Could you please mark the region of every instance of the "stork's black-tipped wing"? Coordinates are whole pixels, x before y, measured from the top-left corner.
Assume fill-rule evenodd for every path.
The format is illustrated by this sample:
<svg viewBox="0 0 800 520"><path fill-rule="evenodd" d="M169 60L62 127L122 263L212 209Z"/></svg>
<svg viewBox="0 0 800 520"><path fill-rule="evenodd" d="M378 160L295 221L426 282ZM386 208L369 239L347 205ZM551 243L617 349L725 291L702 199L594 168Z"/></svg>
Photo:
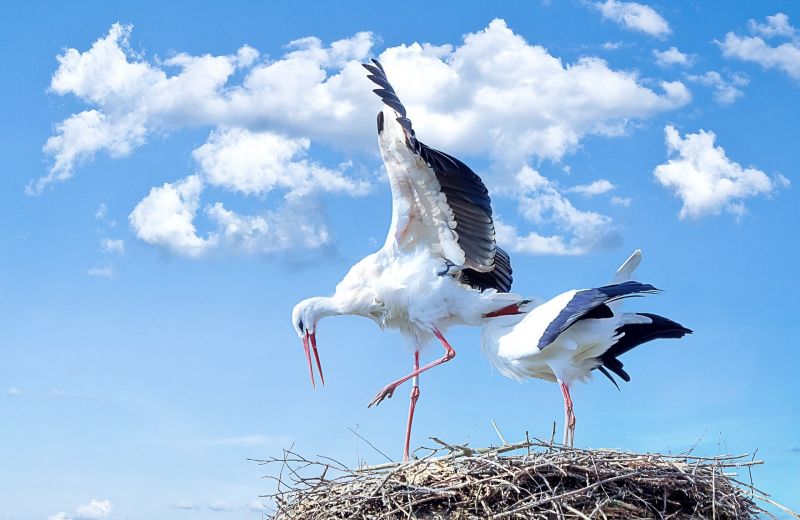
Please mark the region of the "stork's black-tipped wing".
<svg viewBox="0 0 800 520"><path fill-rule="evenodd" d="M616 383L604 367L618 376L626 382L630 381L630 376L623 368L623 364L617 357L640 345L656 339L678 339L692 333L691 330L667 318L658 315L646 313L636 313L650 319L650 323L634 323L626 324L618 328L616 332L621 335L620 339L599 358L602 364L599 368L616 386Z"/></svg>
<svg viewBox="0 0 800 520"><path fill-rule="evenodd" d="M555 341L558 336L577 321L581 319L611 317L611 311L605 304L611 301L638 295L659 292L654 286L633 281L610 285L598 288L578 291L551 323L547 326L538 343L538 348L543 349Z"/></svg>
<svg viewBox="0 0 800 520"><path fill-rule="evenodd" d="M491 272L495 267L496 258L495 231L492 216L491 200L483 181L469 167L457 158L428 146L418 140L405 108L388 79L382 65L376 60L363 65L370 73L367 77L378 86L374 91L380 97L384 104L395 111L394 121L402 130L409 155L409 164L413 165L413 158L419 158L427 167L435 183L406 176L398 180L401 184L414 186L412 197L407 193L396 193L393 182L393 197L406 197L407 204L418 204L414 197L427 197L426 205L439 207L440 212L419 211L411 213L407 218L430 219L424 225L436 231L432 234L440 242L444 257L457 265L482 273ZM510 266L508 272L499 274L497 280L483 279L475 282L490 287L510 285ZM379 115L378 120L379 133L385 130L391 121ZM453 241L464 255L455 255L445 242ZM387 163L388 175L403 176L402 172L391 169ZM475 280L474 274L467 273L468 278ZM502 280L505 274L509 281Z"/></svg>

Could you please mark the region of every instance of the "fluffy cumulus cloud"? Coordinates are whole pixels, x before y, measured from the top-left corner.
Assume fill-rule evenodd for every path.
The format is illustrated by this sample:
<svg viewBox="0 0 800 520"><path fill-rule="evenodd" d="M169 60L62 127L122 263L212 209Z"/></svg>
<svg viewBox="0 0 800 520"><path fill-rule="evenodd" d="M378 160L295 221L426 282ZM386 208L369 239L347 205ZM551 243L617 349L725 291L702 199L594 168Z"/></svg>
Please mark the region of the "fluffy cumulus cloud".
<svg viewBox="0 0 800 520"><path fill-rule="evenodd" d="M733 103L745 93L739 88L746 85L750 82L746 77L741 74L736 73L729 75L727 79L719 73L715 71L709 71L701 75L689 75L687 79L709 87L713 89L713 95L715 102L721 105L729 105Z"/></svg>
<svg viewBox="0 0 800 520"><path fill-rule="evenodd" d="M732 32L728 32L723 40L718 43L725 57L756 63L767 69L777 69L787 74L796 80L800 80L800 41L796 28L791 25L787 16L781 12L771 16L767 16L764 24L751 19L749 25L750 35L742 35ZM776 38L789 39L781 43L772 44L764 39Z"/></svg>
<svg viewBox="0 0 800 520"><path fill-rule="evenodd" d="M532 232L523 235L513 226L499 219L496 222L497 241L511 251L537 254L578 255L613 245L619 241L619 236L610 217L595 212L578 210L559 189L557 184L543 176L538 171L526 166L518 172L512 195L517 199L522 216L530 223L539 228L552 227L554 232L548 235Z"/></svg>
<svg viewBox="0 0 800 520"><path fill-rule="evenodd" d="M286 190L290 196L303 196L317 191L336 192L357 195L365 194L369 188L368 182L351 179L344 174L343 169L336 170L327 168L305 157L311 142L306 138L288 138L268 131L254 132L241 128L214 131L205 144L194 150L193 154L206 178L208 183L245 194L261 194L276 189Z"/></svg>
<svg viewBox="0 0 800 520"><path fill-rule="evenodd" d="M661 94L645 86L635 73L611 69L603 59L587 57L567 65L540 46L531 44L514 32L501 20L493 20L485 30L467 35L461 46L403 45L386 49L381 55L381 59L396 89L407 106L421 140L455 153L484 153L514 172L532 158L559 159L577 147L581 139L587 135L621 135L631 119L642 118L682 106L692 98L681 82L660 82Z"/></svg>
<svg viewBox="0 0 800 520"><path fill-rule="evenodd" d="M692 57L678 50L676 47L673 46L668 49L661 51L654 49L653 51L653 55L658 65L663 67L667 67L672 65L689 66L692 62Z"/></svg>
<svg viewBox="0 0 800 520"><path fill-rule="evenodd" d="M129 216L129 222L140 239L151 244L162 246L175 252L189 256L199 256L216 242L216 234L205 238L199 237L193 221L200 205L200 195L204 185L198 175L192 175L174 183L165 183L161 186L152 188L150 192L133 210Z"/></svg>
<svg viewBox="0 0 800 520"><path fill-rule="evenodd" d="M70 515L64 512L60 512L50 516L47 520L102 520L108 518L113 508L112 503L108 500L104 500L92 499L88 504L80 506L76 509L74 515Z"/></svg>
<svg viewBox="0 0 800 520"><path fill-rule="evenodd" d="M290 43L290 51L280 60L258 62L259 51L245 45L234 54L217 56L208 55L196 56L180 53L166 60L147 61L130 49L128 42L133 26L114 24L106 36L99 39L87 50L68 49L58 58L59 66L52 78L50 91L60 95L71 94L94 107L73 115L55 126L56 132L46 143L44 151L54 159L49 174L28 186L30 193L39 192L53 182L71 178L77 165L103 150L115 158L128 155L154 133L166 133L183 127L217 125L256 127L270 126L283 133L299 133L321 139L347 137L354 116L361 113L363 126L374 127L373 117L357 110L371 94L358 64L365 59L373 43L370 33L361 33L323 48L318 39L308 38ZM228 84L235 71L247 69L245 79L238 85ZM337 69L328 75L328 68Z"/></svg>
<svg viewBox="0 0 800 520"><path fill-rule="evenodd" d="M745 212L744 199L758 195L769 194L781 187L788 187L789 180L780 175L771 180L764 172L752 167L745 168L728 158L723 148L715 145L715 136L713 132L701 130L697 133L681 136L673 126L665 126L666 142L669 160L655 168L654 174L659 183L672 191L682 200L683 204L679 214L680 218L697 218L726 211L739 216Z"/></svg>
<svg viewBox="0 0 800 520"><path fill-rule="evenodd" d="M659 13L649 6L634 2L627 2L615 0L607 0L604 2L599 2L592 4L601 14L603 18L608 19L630 30L641 32L657 37L664 37L672 32L667 22Z"/></svg>
<svg viewBox="0 0 800 520"><path fill-rule="evenodd" d="M245 251L273 251L321 245L330 240L321 215L306 215L301 223L288 211L292 204L322 191L351 196L367 193L370 183L354 174L348 162L331 166L312 157L315 142L347 154L357 149L375 152L375 114L380 105L361 65L374 51L375 37L367 31L327 44L312 36L290 42L286 54L271 60L247 45L228 55L190 55L182 52L166 59L148 59L130 49L131 26L116 24L87 50L68 49L61 55L49 89L55 94L75 96L89 106L59 123L43 148L52 161L48 174L27 186L31 195L72 176L78 166L100 152L122 158L152 140L187 127L211 127L208 140L193 151L198 171L153 187L130 215L129 221L140 240L195 258L222 246ZM502 20L493 20L484 30L467 35L459 45L404 44L385 49L379 56L424 142L452 153L486 155L496 165L495 172L516 171L532 160L559 160L589 135L616 136L626 133L631 123L684 105L692 99L684 83L644 80L636 72L613 69L601 58L585 57L569 64L513 32ZM200 200L209 195L208 185L243 196L261 196L277 190L284 201L259 215L240 215L214 201ZM625 12L624 22L662 35L651 13L636 4L609 1L602 10ZM299 241L282 232L286 227L300 225L307 234ZM198 219L204 218L210 229L198 233Z"/></svg>
<svg viewBox="0 0 800 520"><path fill-rule="evenodd" d="M749 20L749 26L752 32L769 38L778 36L785 37L795 37L798 31L790 24L788 16L783 13L776 13L775 15L767 16L765 23L760 23L754 20Z"/></svg>
<svg viewBox="0 0 800 520"><path fill-rule="evenodd" d="M294 248L315 249L330 243L330 236L324 221L320 220L321 213L312 201L287 201L286 205L278 210L254 216L241 215L225 208L223 204L218 202L204 208L212 229L202 237L195 224L195 219L200 208L200 197L204 187L202 179L196 174L174 183L168 183L153 188L145 198L139 202L129 216L129 221L137 236L145 242L162 247L176 254L191 257L197 257L221 246L245 252L266 254L284 251Z"/></svg>

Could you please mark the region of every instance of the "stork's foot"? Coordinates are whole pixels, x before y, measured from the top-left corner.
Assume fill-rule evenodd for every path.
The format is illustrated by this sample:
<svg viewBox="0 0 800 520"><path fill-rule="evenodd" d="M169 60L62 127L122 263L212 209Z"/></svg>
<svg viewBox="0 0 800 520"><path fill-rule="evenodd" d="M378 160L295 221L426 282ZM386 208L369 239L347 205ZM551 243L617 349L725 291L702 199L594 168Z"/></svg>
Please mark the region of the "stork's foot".
<svg viewBox="0 0 800 520"><path fill-rule="evenodd" d="M386 386L378 392L371 402L369 403L368 407L376 406L381 403L384 399L392 397L396 389L400 385L393 383Z"/></svg>

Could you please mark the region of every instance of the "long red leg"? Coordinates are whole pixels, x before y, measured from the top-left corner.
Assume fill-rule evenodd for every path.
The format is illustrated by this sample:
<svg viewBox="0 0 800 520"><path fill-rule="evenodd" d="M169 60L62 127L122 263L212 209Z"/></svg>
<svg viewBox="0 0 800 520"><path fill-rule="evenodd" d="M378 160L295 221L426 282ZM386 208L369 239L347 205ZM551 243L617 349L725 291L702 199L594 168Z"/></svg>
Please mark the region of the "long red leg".
<svg viewBox="0 0 800 520"><path fill-rule="evenodd" d="M399 385L420 374L434 367L449 361L455 357L456 352L446 340L438 329L434 327L432 331L442 344L445 349L445 355L441 358L413 371L409 374L385 386L375 397L370 403L368 407L379 404L384 399L392 396L394 392Z"/></svg>
<svg viewBox="0 0 800 520"><path fill-rule="evenodd" d="M410 403L406 431L404 449L403 462L408 462L410 458L410 443L411 433L416 403L420 394L419 385L419 376L415 376L413 379L413 384L410 396ZM416 350L414 356L414 371L419 370L419 350Z"/></svg>
<svg viewBox="0 0 800 520"><path fill-rule="evenodd" d="M573 406L573 402L570 395L568 386L563 380L558 380L564 401L565 417L564 423L563 444L571 447L574 446L574 431L576 423Z"/></svg>

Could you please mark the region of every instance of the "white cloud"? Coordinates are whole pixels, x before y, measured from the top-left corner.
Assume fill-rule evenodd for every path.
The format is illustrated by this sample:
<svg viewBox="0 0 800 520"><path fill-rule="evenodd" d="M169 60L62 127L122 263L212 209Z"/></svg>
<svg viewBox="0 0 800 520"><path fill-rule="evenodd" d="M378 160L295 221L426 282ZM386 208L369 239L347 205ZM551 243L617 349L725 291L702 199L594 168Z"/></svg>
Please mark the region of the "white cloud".
<svg viewBox="0 0 800 520"><path fill-rule="evenodd" d="M655 49L652 52L657 64L662 67L666 67L673 65L689 66L692 62L692 57L678 50L676 47L673 46L668 49L663 51L659 51Z"/></svg>
<svg viewBox="0 0 800 520"><path fill-rule="evenodd" d="M695 134L686 134L683 139L674 127L667 125L665 129L667 150L670 157L666 163L657 166L654 170L654 174L659 183L670 189L682 199L683 205L679 213L680 218L697 218L726 211L741 216L745 210L743 202L745 198L774 192L779 185L787 186L789 181L780 175L773 181L764 172L752 167L744 168L739 164L729 159L722 147L714 146L716 136L713 132L701 130Z"/></svg>
<svg viewBox="0 0 800 520"><path fill-rule="evenodd" d="M83 505L78 507L74 515L69 515L63 511L49 517L48 520L102 520L108 517L114 507L109 500L104 500L92 499L89 504Z"/></svg>
<svg viewBox="0 0 800 520"><path fill-rule="evenodd" d="M254 512L264 512L268 510L267 506L263 502L259 500L253 500L247 503L247 507L249 511Z"/></svg>
<svg viewBox="0 0 800 520"><path fill-rule="evenodd" d="M614 189L616 186L606 179L600 179L586 185L577 185L566 190L567 192L580 194L589 197L606 193Z"/></svg>
<svg viewBox="0 0 800 520"><path fill-rule="evenodd" d="M753 32L769 38L777 36L792 37L796 35L797 31L790 23L787 15L783 13L776 13L775 15L767 16L765 24L758 23L754 20L749 20L749 29Z"/></svg>
<svg viewBox="0 0 800 520"><path fill-rule="evenodd" d="M229 502L222 500L217 500L212 502L208 505L208 509L218 512L228 512L235 511L233 507Z"/></svg>
<svg viewBox="0 0 800 520"><path fill-rule="evenodd" d="M686 78L692 81L696 82L714 89L713 97L716 102L721 105L728 105L733 103L745 93L739 88L748 84L749 80L741 74L733 74L726 80L717 71L709 71L702 75L691 75Z"/></svg>
<svg viewBox="0 0 800 520"><path fill-rule="evenodd" d="M619 41L615 42L605 42L600 46L605 50L616 50L622 47L623 43Z"/></svg>
<svg viewBox="0 0 800 520"><path fill-rule="evenodd" d="M200 236L194 222L200 206L200 195L204 188L203 183L199 176L192 175L176 183L166 183L162 186L153 188L145 198L139 202L129 216L129 221L138 238L148 243L163 247L174 253L191 257L197 257L222 246L230 250L252 253L274 253L294 249L316 249L330 243L330 236L320 210L312 200L288 201L276 211L267 211L260 215L248 216L228 210L219 202L206 207L205 212L215 229L204 237Z"/></svg>
<svg viewBox="0 0 800 520"><path fill-rule="evenodd" d="M94 277L100 278L113 279L116 275L113 267L109 266L93 266L87 270L87 275Z"/></svg>
<svg viewBox="0 0 800 520"><path fill-rule="evenodd" d="M193 257L199 256L216 243L218 237L212 234L207 238L199 237L193 221L200 204L200 196L204 184L198 175L191 175L175 183L166 183L159 187L152 188L149 194L137 204L129 216L129 222L140 239L151 244L162 246L176 253Z"/></svg>
<svg viewBox="0 0 800 520"><path fill-rule="evenodd" d="M322 221L320 209L315 207L313 201L289 202L284 207L274 211L252 216L241 215L224 208L223 204L218 202L207 208L207 214L219 230L220 240L231 249L251 253L273 253L290 250L294 248L313 250L328 244L331 239L326 224Z"/></svg>
<svg viewBox="0 0 800 520"><path fill-rule="evenodd" d="M26 194L40 194L46 186L56 181L62 181L72 177L76 165L92 158L97 151L104 150L112 157L117 158L127 156L132 149L144 143L144 137L147 131L139 114L126 114L118 118L111 117L96 110L88 110L71 116L56 125L56 134L48 139L44 147L46 153L53 156L54 162L48 175L26 185Z"/></svg>
<svg viewBox="0 0 800 520"><path fill-rule="evenodd" d="M15 387L12 387L7 390L7 395L10 397L17 397L21 395L22 394L21 390Z"/></svg>
<svg viewBox="0 0 800 520"><path fill-rule="evenodd" d="M611 20L628 29L648 34L657 37L664 37L672 32L666 20L662 17L651 7L635 2L628 2L613 0L607 0L604 2L599 2L592 4L602 14L603 18Z"/></svg>
<svg viewBox="0 0 800 520"><path fill-rule="evenodd" d="M191 502L183 500L180 500L171 505L173 508L189 510L194 510L199 509L199 506L198 506Z"/></svg>
<svg viewBox="0 0 800 520"><path fill-rule="evenodd" d="M104 221L106 217L107 213L107 207L105 203L101 203L96 210L94 215L96 220Z"/></svg>
<svg viewBox="0 0 800 520"><path fill-rule="evenodd" d="M92 499L89 504L77 508L75 519L78 520L101 520L107 518L112 510L112 503L108 500L102 500Z"/></svg>
<svg viewBox="0 0 800 520"><path fill-rule="evenodd" d="M781 13L771 16L767 16L767 24L760 24L751 19L750 24L750 30L766 37L780 36L791 37L792 40L773 47L760 36L741 36L733 32L728 32L722 42L718 42L725 57L734 58L759 64L766 69L777 68L795 79L800 81L800 42L796 37L796 29L789 24L788 17Z"/></svg>
<svg viewBox="0 0 800 520"><path fill-rule="evenodd" d="M114 239L104 238L100 240L103 251L110 253L123 254L125 250L124 240L120 239Z"/></svg>
<svg viewBox="0 0 800 520"><path fill-rule="evenodd" d="M601 58L586 57L567 65L539 45L532 45L516 34L501 20L493 20L484 31L467 35L460 47L411 44L388 48L381 55L381 59L396 89L406 105L422 140L453 153L484 153L514 172L532 158L559 159L577 147L581 139L587 135L617 136L625 132L629 120L646 117L684 105L692 98L681 82L661 82L661 95L642 85L636 73L611 69Z"/></svg>
<svg viewBox="0 0 800 520"><path fill-rule="evenodd" d="M49 174L30 187L36 193L53 181L71 177L76 165L102 149L121 157L145 142L146 135L187 126L206 125L277 133L289 139L302 138L332 143L341 148L374 149L374 116L379 104L361 66L375 42L371 33L359 33L325 47L316 37L292 41L289 52L279 59L257 63L232 55L195 57L183 53L159 63L148 63L127 49L131 26L115 25L85 53L71 48L59 57L60 66L53 77L50 90L61 95L71 94L97 107L72 116L58 125L45 150L55 160ZM413 43L384 49L380 57L421 133L433 137L431 144L456 152L488 153L500 161L533 157L561 158L586 134L619 135L629 119L643 118L687 104L691 97L681 82L661 82L662 95L642 85L636 73L613 70L600 58L584 58L567 65L540 46L529 44L500 20L493 20L485 30L467 35L460 46ZM246 70L239 85L228 81L238 66Z"/></svg>
<svg viewBox="0 0 800 520"><path fill-rule="evenodd" d="M517 173L515 186L511 195L517 199L520 212L525 219L539 228L550 226L556 230L552 235L545 235L533 232L521 236L515 227L506 223L498 218L495 222L498 243L512 251L536 254L579 255L612 245L618 241L618 235L610 217L593 212L578 210L559 190L557 184L551 181L532 168L525 166Z"/></svg>
<svg viewBox="0 0 800 520"><path fill-rule="evenodd" d="M613 196L610 200L611 204L617 206L628 207L632 204L632 199L628 197Z"/></svg>
<svg viewBox="0 0 800 520"><path fill-rule="evenodd" d="M55 160L48 175L29 186L29 193L39 193L50 183L71 178L78 163L91 159L98 151L106 151L113 157L122 157L144 144L148 135L188 126L215 125L262 127L266 125L313 134L314 138L347 137L351 125L342 124L353 116L356 107L372 96L358 63L366 58L373 41L371 33L358 33L351 38L335 42L326 48L316 38L307 38L290 43L291 51L279 60L257 64L258 51L248 46L241 47L236 54L192 56L182 52L158 63L150 63L131 51L128 42L133 26L114 24L105 37L99 39L85 53L71 48L58 57L59 66L51 81L50 90L59 95L71 94L97 107L71 116L56 126L56 134L48 140L44 151ZM227 83L238 68L250 70L241 84L233 87ZM365 126L374 117L360 112ZM340 68L329 77L325 68ZM352 100L354 94L363 101L355 105Z"/></svg>
<svg viewBox="0 0 800 520"><path fill-rule="evenodd" d="M219 186L245 194L262 194L275 189L287 190L290 196L301 196L320 191L346 193L352 195L363 195L369 190L368 182L351 180L341 171L332 170L303 157L311 146L308 138L289 138L270 132L253 132L239 127L212 132L206 143L193 151L193 155L199 164L209 184Z"/></svg>

